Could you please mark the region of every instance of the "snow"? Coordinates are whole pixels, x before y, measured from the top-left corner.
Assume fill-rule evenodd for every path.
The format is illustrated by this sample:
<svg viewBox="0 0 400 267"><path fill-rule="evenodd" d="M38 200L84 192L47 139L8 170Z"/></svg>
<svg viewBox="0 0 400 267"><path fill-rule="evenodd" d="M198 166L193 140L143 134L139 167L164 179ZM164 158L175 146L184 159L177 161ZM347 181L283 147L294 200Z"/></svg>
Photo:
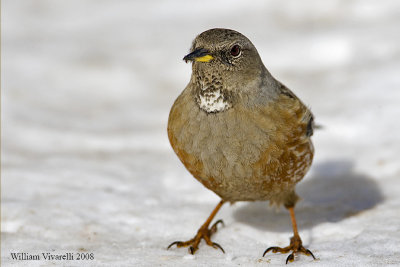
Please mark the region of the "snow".
<svg viewBox="0 0 400 267"><path fill-rule="evenodd" d="M309 173L297 188L302 200L296 208L299 228L305 246L313 252L317 260L301 255L295 260L295 266L367 266L400 265L400 122L400 34L400 4L397 0L377 1L368 0L244 1L102 1L2 0L2 107L1 266L188 266L259 266L264 265L281 266L288 255L273 254L261 255L268 246L286 246L292 234L289 215L284 209L277 211L264 202L224 205L216 218L226 222L212 238L225 249L226 254L203 244L194 256L188 254L186 249L166 248L172 241L190 239L218 202L218 197L191 177L170 148L166 132L168 113L173 102L189 80L191 68L181 60L189 50L192 39L202 31L215 27L226 27L240 31L253 41L270 72L290 88L313 109L317 123L324 127L313 136L316 153L314 163ZM72 261L18 261L11 258L11 252L64 254L68 252L94 253L94 260Z"/></svg>

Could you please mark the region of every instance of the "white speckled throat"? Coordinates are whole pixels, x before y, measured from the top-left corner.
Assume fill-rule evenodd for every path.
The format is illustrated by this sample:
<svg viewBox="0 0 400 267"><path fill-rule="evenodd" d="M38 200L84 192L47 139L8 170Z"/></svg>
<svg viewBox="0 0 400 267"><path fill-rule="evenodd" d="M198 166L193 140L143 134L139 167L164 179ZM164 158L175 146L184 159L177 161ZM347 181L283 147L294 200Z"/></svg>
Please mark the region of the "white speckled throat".
<svg viewBox="0 0 400 267"><path fill-rule="evenodd" d="M204 91L198 95L198 97L197 101L199 105L200 108L209 113L214 113L223 111L229 108L231 105L228 101L224 100L224 96L221 92L221 90L217 89L218 90L210 91Z"/></svg>
<svg viewBox="0 0 400 267"><path fill-rule="evenodd" d="M222 87L222 83L218 76L211 75L211 77L200 79L197 80L196 101L201 109L208 113L216 113L224 111L230 108L232 104L228 100L224 92L226 92Z"/></svg>

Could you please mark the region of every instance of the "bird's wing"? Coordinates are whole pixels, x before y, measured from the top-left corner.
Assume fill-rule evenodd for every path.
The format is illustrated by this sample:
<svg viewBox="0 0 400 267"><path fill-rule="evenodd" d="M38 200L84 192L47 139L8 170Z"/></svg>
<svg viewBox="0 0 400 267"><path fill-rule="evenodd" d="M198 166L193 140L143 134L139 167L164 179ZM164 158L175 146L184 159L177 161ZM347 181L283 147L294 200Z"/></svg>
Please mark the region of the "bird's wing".
<svg viewBox="0 0 400 267"><path fill-rule="evenodd" d="M309 108L307 108L295 94L288 88L283 84L279 82L279 90L280 94L292 100L293 104L298 107L296 112L300 112L300 119L299 123L306 127L304 127L304 134L308 137L312 136L315 128L314 120L314 116L311 112Z"/></svg>

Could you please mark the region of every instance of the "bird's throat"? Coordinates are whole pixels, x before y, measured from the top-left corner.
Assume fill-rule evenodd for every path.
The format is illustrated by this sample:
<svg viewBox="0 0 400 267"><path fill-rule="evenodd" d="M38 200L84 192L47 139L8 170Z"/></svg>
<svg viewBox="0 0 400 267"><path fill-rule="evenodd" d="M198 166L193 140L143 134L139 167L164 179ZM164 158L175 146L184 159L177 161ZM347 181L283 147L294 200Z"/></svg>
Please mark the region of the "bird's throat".
<svg viewBox="0 0 400 267"><path fill-rule="evenodd" d="M228 92L222 88L222 82L215 76L205 78L201 79L197 79L195 86L196 90L195 91L195 99L200 109L208 113L217 113L225 111L229 109L233 104L229 101Z"/></svg>

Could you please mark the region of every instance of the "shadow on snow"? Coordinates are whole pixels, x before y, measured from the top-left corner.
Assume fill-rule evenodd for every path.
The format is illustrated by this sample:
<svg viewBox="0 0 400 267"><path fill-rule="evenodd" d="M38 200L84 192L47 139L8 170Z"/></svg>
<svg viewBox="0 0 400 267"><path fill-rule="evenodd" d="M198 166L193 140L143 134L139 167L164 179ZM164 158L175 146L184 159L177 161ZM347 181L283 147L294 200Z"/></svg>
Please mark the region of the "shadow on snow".
<svg viewBox="0 0 400 267"><path fill-rule="evenodd" d="M337 222L352 216L357 216L360 212L372 209L374 206L383 201L383 197L377 183L371 178L365 175L353 172L352 168L353 166L352 162L346 161L331 161L314 166L314 173L313 177L307 178L298 184L296 190L301 199L297 204L295 209L297 221L300 230L307 229L325 222ZM243 204L235 210L233 216L238 221L263 230L290 232L292 231L289 215L283 206L278 212L273 208L269 207L268 203L264 202L251 202Z"/></svg>

